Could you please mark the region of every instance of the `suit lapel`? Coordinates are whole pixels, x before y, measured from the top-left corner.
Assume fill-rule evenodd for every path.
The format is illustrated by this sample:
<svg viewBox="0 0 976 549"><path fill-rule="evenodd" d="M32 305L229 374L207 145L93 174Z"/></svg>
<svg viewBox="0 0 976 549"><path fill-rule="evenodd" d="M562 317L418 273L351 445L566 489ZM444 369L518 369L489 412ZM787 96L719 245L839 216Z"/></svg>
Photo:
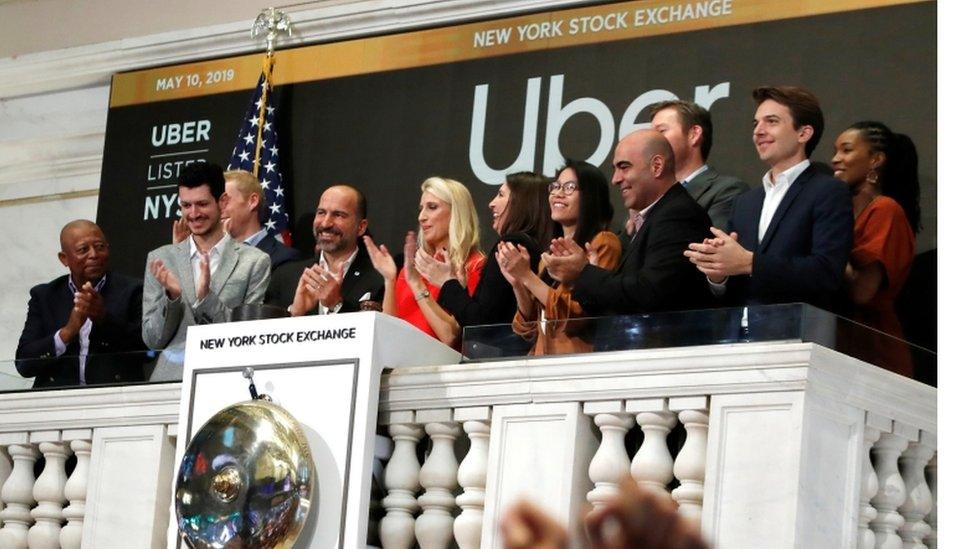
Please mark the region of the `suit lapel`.
<svg viewBox="0 0 976 549"><path fill-rule="evenodd" d="M344 301L359 301L363 293L359 291L363 275L367 267L371 267L370 261L367 253L364 247L360 246L355 259L351 265L343 280L341 291ZM375 296L370 295L370 299L375 301Z"/></svg>
<svg viewBox="0 0 976 549"><path fill-rule="evenodd" d="M644 248L644 243L648 237L649 228L651 219L656 211L663 207L669 199L669 196L675 191L675 187L681 185L676 183L666 191L647 213L639 231L633 237L630 242L626 247L618 267L618 272L623 270L623 267L630 256L635 250Z"/></svg>
<svg viewBox="0 0 976 549"><path fill-rule="evenodd" d="M717 172L709 168L691 180L687 182L686 190L696 202L710 187L713 183L717 176Z"/></svg>
<svg viewBox="0 0 976 549"><path fill-rule="evenodd" d="M227 281L237 264L240 258L239 247L243 245L233 240L230 240L224 250L224 254L220 259L220 263L217 270L214 273L211 280L211 291L220 294L224 285Z"/></svg>
<svg viewBox="0 0 976 549"><path fill-rule="evenodd" d="M813 174L813 167L810 166L800 174L787 191L781 202L777 208L766 230L760 246L761 251L765 251L791 204L802 190L804 184Z"/></svg>
<svg viewBox="0 0 976 549"><path fill-rule="evenodd" d="M194 280L193 269L190 254L190 248L189 239L193 237L192 235L175 246L177 257L173 258L176 266L178 276L183 293L193 296L189 301L191 303L195 301L196 290Z"/></svg>

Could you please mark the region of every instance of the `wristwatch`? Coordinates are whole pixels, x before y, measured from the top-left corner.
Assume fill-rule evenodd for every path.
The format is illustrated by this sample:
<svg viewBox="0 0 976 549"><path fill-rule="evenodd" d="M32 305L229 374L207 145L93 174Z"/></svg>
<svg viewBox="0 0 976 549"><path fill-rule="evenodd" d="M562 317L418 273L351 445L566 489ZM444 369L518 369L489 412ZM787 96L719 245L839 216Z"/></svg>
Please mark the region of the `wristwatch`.
<svg viewBox="0 0 976 549"><path fill-rule="evenodd" d="M421 291L415 295L416 302L417 301L421 301L421 300L429 298L430 294L429 290L425 288Z"/></svg>

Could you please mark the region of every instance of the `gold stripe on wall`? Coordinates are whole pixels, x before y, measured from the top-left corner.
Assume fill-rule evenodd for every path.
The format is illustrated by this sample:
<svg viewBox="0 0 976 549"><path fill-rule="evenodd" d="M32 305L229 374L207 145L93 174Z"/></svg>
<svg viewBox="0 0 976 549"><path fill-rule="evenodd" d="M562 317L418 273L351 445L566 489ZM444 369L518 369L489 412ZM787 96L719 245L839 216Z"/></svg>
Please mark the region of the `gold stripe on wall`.
<svg viewBox="0 0 976 549"><path fill-rule="evenodd" d="M0 208L6 207L40 203L61 201L71 199L98 196L100 189L91 189L44 195L39 195L9 199L0 200Z"/></svg>
<svg viewBox="0 0 976 549"><path fill-rule="evenodd" d="M275 84L287 84L492 57L510 54L769 21L904 4L930 2L935 0L826 0L804 1L762 0L698 0L676 1L643 0L549 12L476 23L302 47L277 52L274 79ZM257 82L262 66L261 53L118 74L113 79L110 106L115 107L250 89ZM520 41L518 27L534 25L538 31L547 23L550 29L558 28L560 33ZM598 21L604 30L584 32L595 28L584 23ZM671 21L673 13L694 16ZM499 43L507 28L508 42Z"/></svg>

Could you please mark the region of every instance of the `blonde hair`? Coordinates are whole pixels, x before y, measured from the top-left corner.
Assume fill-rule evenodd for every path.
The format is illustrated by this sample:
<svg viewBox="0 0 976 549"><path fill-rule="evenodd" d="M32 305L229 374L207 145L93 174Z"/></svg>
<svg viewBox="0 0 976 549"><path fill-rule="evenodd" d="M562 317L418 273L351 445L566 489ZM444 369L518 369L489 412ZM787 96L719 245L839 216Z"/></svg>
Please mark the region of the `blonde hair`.
<svg viewBox="0 0 976 549"><path fill-rule="evenodd" d="M469 191L463 184L455 180L438 177L430 177L421 184L421 193L428 192L450 205L449 238L448 258L453 267L460 272L464 272L468 256L474 251L479 251L479 222L476 209ZM418 232L418 245L430 253L435 253L427 245L422 228Z"/></svg>
<svg viewBox="0 0 976 549"><path fill-rule="evenodd" d="M259 196L258 212L261 213L265 205L264 191L256 177L250 172L243 170L233 170L224 172L225 182L234 182L235 188L245 196L255 193Z"/></svg>

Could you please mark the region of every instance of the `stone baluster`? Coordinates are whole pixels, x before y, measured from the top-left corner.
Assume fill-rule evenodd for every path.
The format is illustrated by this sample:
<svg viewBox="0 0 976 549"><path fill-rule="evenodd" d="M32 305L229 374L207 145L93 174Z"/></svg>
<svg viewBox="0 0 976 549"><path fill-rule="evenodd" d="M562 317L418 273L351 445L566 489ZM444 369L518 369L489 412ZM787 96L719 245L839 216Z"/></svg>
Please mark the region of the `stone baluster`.
<svg viewBox="0 0 976 549"><path fill-rule="evenodd" d="M932 494L926 482L925 475L925 468L935 453L936 446L934 438L930 433L920 432L919 441L909 443L908 448L899 459L899 463L905 484L906 494L905 502L899 507L899 511L906 521L898 531L903 541L903 549L926 549L922 540L928 535L931 529L924 519L931 512L933 505Z"/></svg>
<svg viewBox="0 0 976 549"><path fill-rule="evenodd" d="M877 510L869 503L878 491L878 477L871 460L871 449L880 438L882 429L890 430L892 422L879 417L871 412L867 412L862 443L863 449L859 514L858 523L858 549L875 549L875 535L868 525L877 517Z"/></svg>
<svg viewBox="0 0 976 549"><path fill-rule="evenodd" d="M419 478L420 465L416 453L417 444L423 435L423 429L415 424L414 412L394 412L390 414L389 433L394 443L393 452L384 472L384 483L388 495L381 501L386 513L380 524L380 539L384 549L411 549L414 545L414 514L420 509L415 496L420 487Z"/></svg>
<svg viewBox="0 0 976 549"><path fill-rule="evenodd" d="M61 529L60 542L62 549L80 549L82 540L83 523L86 505L88 484L88 476L92 446L91 441L92 431L89 429L77 431L64 431L62 438L70 441L70 448L78 460L76 465L64 488L64 495L70 504L62 511L67 524Z"/></svg>
<svg viewBox="0 0 976 549"><path fill-rule="evenodd" d="M36 502L33 495L34 479L33 468L39 454L30 441L27 433L0 435L0 444L6 444L8 453L13 463L12 471L0 491L0 497L6 505L0 515L4 526L0 531L0 547L7 549L26 549L28 541L28 528L34 523L30 511Z"/></svg>
<svg viewBox="0 0 976 549"><path fill-rule="evenodd" d="M636 413L636 421L644 435L643 441L631 465L631 475L642 488L668 496L667 486L673 478L674 461L667 446L667 436L677 422L677 416L669 410L665 399L629 400L625 409L631 413Z"/></svg>
<svg viewBox="0 0 976 549"><path fill-rule="evenodd" d="M902 549L902 539L896 532L904 523L904 519L898 512L898 508L904 503L906 496L905 485L898 468L898 460L902 452L907 448L912 433L906 433L904 426L895 421L893 431L882 433L872 452L878 477L879 489L871 503L877 511L877 516L870 524L875 533L877 549Z"/></svg>
<svg viewBox="0 0 976 549"><path fill-rule="evenodd" d="M634 424L634 417L625 411L623 401L600 401L585 403L583 408L584 414L594 417L594 422L601 432L601 440L588 469L590 479L594 484L594 489L587 493L587 499L593 506L594 510L601 508L619 492L620 483L630 472L630 461L626 451L624 440L627 432Z"/></svg>
<svg viewBox="0 0 976 549"><path fill-rule="evenodd" d="M12 470L12 462L4 446L0 445L0 489L2 487L8 478ZM4 508L4 502L2 497L0 497L0 516L2 516L2 512ZM0 526L2 526L2 520L0 520Z"/></svg>
<svg viewBox="0 0 976 549"><path fill-rule="evenodd" d="M700 526L704 491L704 481L706 466L707 434L709 417L707 397L682 397L669 399L669 409L678 413L678 418L685 428L687 433L686 440L678 454L674 464L674 476L680 481L680 485L672 491L672 497L679 505L678 513L695 524Z"/></svg>
<svg viewBox="0 0 976 549"><path fill-rule="evenodd" d="M937 509L938 505L937 490L937 462L938 454L936 453L925 468L933 503L932 508L926 519L926 521L930 528L928 535L923 539L929 549L937 549Z"/></svg>
<svg viewBox="0 0 976 549"><path fill-rule="evenodd" d="M31 549L59 549L64 507L66 500L64 490L67 480L65 465L69 450L66 444L60 441L60 432L31 434L31 440L39 443L38 447L45 460L44 469L34 483L33 495L38 505L30 512L35 521L28 534L28 544Z"/></svg>
<svg viewBox="0 0 976 549"><path fill-rule="evenodd" d="M415 532L420 549L441 549L449 547L453 540L453 530L455 503L453 492L457 486L458 462L454 453L454 442L462 430L452 420L452 411L448 410L425 410L416 412L418 423L424 424L426 433L431 437L432 449L419 473L420 484L426 490L417 500L423 510L415 522Z"/></svg>
<svg viewBox="0 0 976 549"><path fill-rule="evenodd" d="M455 409L454 419L463 423L463 428L470 441L470 448L460 465L457 472L458 483L463 489L462 493L456 497L456 502L462 513L454 520L454 535L460 549L475 549L480 547L484 518L485 494L488 468L488 458L490 423L490 408L485 407Z"/></svg>

